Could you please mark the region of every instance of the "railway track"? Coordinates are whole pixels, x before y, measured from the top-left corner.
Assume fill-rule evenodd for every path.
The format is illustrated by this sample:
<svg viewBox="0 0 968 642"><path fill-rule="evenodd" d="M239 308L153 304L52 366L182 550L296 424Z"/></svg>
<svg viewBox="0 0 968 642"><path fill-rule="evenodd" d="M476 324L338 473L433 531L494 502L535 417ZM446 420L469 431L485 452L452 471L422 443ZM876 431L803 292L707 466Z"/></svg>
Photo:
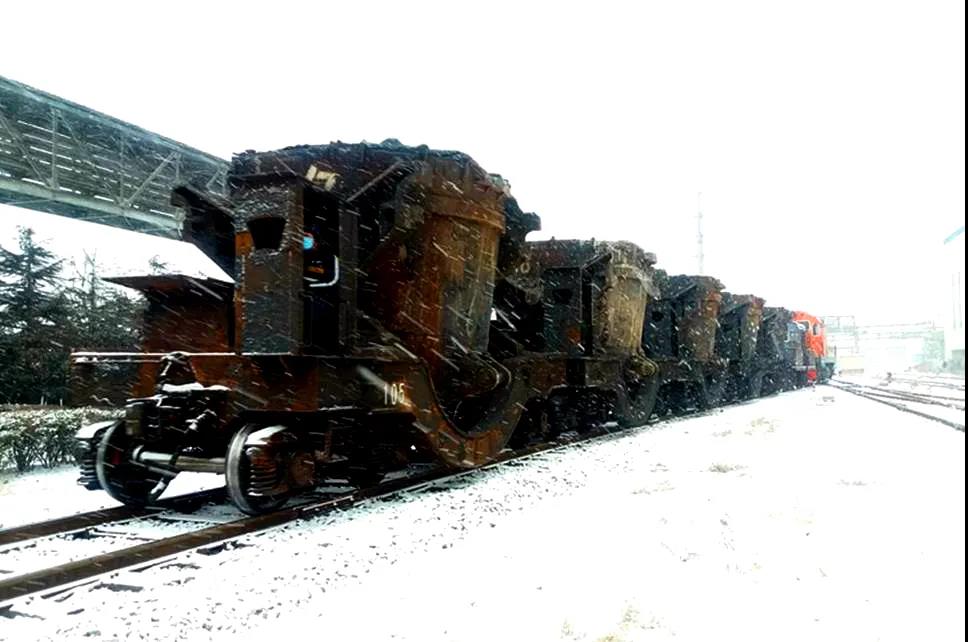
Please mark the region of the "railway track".
<svg viewBox="0 0 968 642"><path fill-rule="evenodd" d="M15 600L31 596L50 598L95 581L100 577L122 570L139 571L164 563L176 555L194 550L216 552L232 540L272 528L342 509L348 509L365 501L387 499L399 494L446 483L543 452L586 444L595 439L607 439L629 434L628 430L611 430L606 427L554 442L532 446L511 452L486 466L455 472L451 469L436 468L383 482L375 486L339 493L318 493L296 498L280 510L261 515L247 516L218 523L203 519L191 519L197 526L186 532L158 538L5 578L0 573L0 616L11 609ZM164 519L164 511L185 510L224 497L224 488L171 499L162 506L142 509L120 507L55 519L0 531L0 561L11 545L33 545L53 536L62 536L146 518ZM176 514L168 519L179 521ZM678 419L674 417L662 421Z"/></svg>
<svg viewBox="0 0 968 642"><path fill-rule="evenodd" d="M965 431L965 424L929 412L924 406L931 408L943 407L947 409L964 411L965 407L963 399L961 404L957 404L957 398L940 397L936 395L916 393L908 391L899 391L881 387L871 386L838 380L832 380L829 385L853 394L894 408L898 410L938 422L963 432ZM912 407L912 404L923 406L922 408Z"/></svg>
<svg viewBox="0 0 968 642"><path fill-rule="evenodd" d="M12 600L39 593L46 598L95 580L98 576L125 569L138 570L158 564L179 553L219 545L232 539L324 512L350 506L364 499L377 496L381 492L392 493L402 488L388 488L382 484L371 491L356 491L325 498L302 499L290 506L269 514L234 519L220 523L213 520L183 520L187 522L195 521L194 527L185 532L153 539L120 536L113 540L121 546L111 550L0 580L0 613L9 608ZM117 525L133 518L96 522L98 527L109 525L115 529L107 534L118 535ZM42 544L37 540L21 538L18 543L27 545ZM52 530L57 526L45 524L43 530ZM143 541L130 546L131 539Z"/></svg>
<svg viewBox="0 0 968 642"><path fill-rule="evenodd" d="M98 576L125 569L137 570L160 564L178 553L219 545L238 537L355 504L363 500L413 487L427 481L409 478L378 485L374 488L341 493L318 493L298 498L289 506L269 514L237 518L238 512L232 509L234 516L226 519L200 517L184 512L174 512L174 505L165 509L112 509L82 514L0 531L0 541L7 543L6 550L0 549L0 566L4 553L20 550L10 546L42 548L53 537L72 537L83 540L104 538L109 550L24 573L0 580L0 615L11 606L12 600L40 593L44 597L50 597L96 580ZM170 526L185 532L153 538L149 528L139 533L126 532L124 527L137 520L151 520L158 531L172 530ZM209 498L224 498L224 489L220 489ZM184 500L199 503L199 493ZM229 508L228 502L223 502L215 508Z"/></svg>
<svg viewBox="0 0 968 642"><path fill-rule="evenodd" d="M837 381L840 383L864 390L873 395L889 399L950 408L965 411L965 397L960 397L917 392L908 390L902 390L880 386L876 386L851 382Z"/></svg>
<svg viewBox="0 0 968 642"><path fill-rule="evenodd" d="M225 496L224 489L220 488L192 493L163 500L150 507L140 508L121 506L86 512L23 525L0 530L0 551L9 546L37 538L67 534L113 523L121 523L131 520L156 515L165 510L171 510L190 513L205 503L222 500Z"/></svg>
<svg viewBox="0 0 968 642"><path fill-rule="evenodd" d="M894 377L891 381L918 387L939 388L965 392L965 384L964 380L951 377L915 378L905 377Z"/></svg>

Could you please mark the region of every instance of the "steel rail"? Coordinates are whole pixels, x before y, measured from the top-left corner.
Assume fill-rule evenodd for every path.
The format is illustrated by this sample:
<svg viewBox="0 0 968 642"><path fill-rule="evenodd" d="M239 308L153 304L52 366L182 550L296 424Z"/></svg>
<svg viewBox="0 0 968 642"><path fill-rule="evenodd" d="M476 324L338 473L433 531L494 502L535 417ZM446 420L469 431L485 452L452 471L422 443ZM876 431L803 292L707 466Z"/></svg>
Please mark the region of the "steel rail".
<svg viewBox="0 0 968 642"><path fill-rule="evenodd" d="M886 398L918 404L936 406L965 411L965 406L951 401L942 401L921 396L891 392L892 391L869 390L869 394Z"/></svg>
<svg viewBox="0 0 968 642"><path fill-rule="evenodd" d="M838 383L869 391L876 395L928 405L934 405L961 410L965 410L965 399L961 397L950 397L888 388L840 380L833 380Z"/></svg>
<svg viewBox="0 0 968 642"><path fill-rule="evenodd" d="M358 500L359 492L353 492L324 501L300 504L267 514L247 517L230 522L202 528L195 531L140 544L24 574L0 581L0 611L8 601L40 592L60 589L57 593L100 575L140 565L151 565L176 554L229 540L299 519L311 511L333 510Z"/></svg>
<svg viewBox="0 0 968 642"><path fill-rule="evenodd" d="M903 383L907 383L929 387L946 388L956 390L965 391L965 385L963 381L959 384L956 379L948 380L935 379L931 380L922 380L905 377L894 377L891 381Z"/></svg>
<svg viewBox="0 0 968 642"><path fill-rule="evenodd" d="M871 394L888 398L928 405L934 405L961 410L965 410L964 399L962 398L940 396L893 389L849 382L840 381L838 383L867 391Z"/></svg>
<svg viewBox="0 0 968 642"><path fill-rule="evenodd" d="M165 510L177 510L188 513L195 507L210 501L220 501L225 495L224 487L172 497L162 500L151 506L141 507L120 506L96 510L8 528L0 531L0 546L15 544L43 537L64 534L105 524L124 521L157 514Z"/></svg>
<svg viewBox="0 0 968 642"><path fill-rule="evenodd" d="M938 422L965 433L965 425L924 412L909 407L899 403L895 403L863 391L855 387L835 382L830 382L832 386L840 390L895 408L895 409Z"/></svg>

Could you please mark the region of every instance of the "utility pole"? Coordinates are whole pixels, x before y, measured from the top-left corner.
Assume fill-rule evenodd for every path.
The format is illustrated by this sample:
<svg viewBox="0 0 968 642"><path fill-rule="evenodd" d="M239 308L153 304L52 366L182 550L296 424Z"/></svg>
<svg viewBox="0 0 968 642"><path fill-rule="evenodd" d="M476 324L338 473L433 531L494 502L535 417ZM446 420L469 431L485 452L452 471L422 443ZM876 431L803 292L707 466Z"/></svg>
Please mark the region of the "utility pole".
<svg viewBox="0 0 968 642"><path fill-rule="evenodd" d="M703 217L701 201L702 192L699 192L697 196L697 238L698 252L697 256L698 260L698 275L704 275L704 261L703 230L702 223Z"/></svg>

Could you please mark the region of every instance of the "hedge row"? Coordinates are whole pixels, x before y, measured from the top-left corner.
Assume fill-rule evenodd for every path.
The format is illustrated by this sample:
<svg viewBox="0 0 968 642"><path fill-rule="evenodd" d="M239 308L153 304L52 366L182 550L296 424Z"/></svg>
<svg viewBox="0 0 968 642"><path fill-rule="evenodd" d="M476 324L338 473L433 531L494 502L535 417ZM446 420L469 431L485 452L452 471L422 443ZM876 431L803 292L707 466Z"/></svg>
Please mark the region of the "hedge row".
<svg viewBox="0 0 968 642"><path fill-rule="evenodd" d="M73 462L74 434L83 425L122 416L123 411L112 409L86 408L39 407L24 407L0 411L0 469L13 468L22 473L37 465L50 468L62 463Z"/></svg>

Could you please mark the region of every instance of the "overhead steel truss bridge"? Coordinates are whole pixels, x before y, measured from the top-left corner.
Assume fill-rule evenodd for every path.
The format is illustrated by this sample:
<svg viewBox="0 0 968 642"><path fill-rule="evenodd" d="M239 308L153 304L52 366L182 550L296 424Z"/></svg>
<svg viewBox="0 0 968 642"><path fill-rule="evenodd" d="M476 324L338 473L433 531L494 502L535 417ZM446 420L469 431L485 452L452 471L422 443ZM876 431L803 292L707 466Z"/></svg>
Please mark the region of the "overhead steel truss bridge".
<svg viewBox="0 0 968 642"><path fill-rule="evenodd" d="M171 188L186 183L218 196L224 195L228 162L180 143L69 101L0 76L0 202L163 236L176 236L181 224L181 213L170 201Z"/></svg>

